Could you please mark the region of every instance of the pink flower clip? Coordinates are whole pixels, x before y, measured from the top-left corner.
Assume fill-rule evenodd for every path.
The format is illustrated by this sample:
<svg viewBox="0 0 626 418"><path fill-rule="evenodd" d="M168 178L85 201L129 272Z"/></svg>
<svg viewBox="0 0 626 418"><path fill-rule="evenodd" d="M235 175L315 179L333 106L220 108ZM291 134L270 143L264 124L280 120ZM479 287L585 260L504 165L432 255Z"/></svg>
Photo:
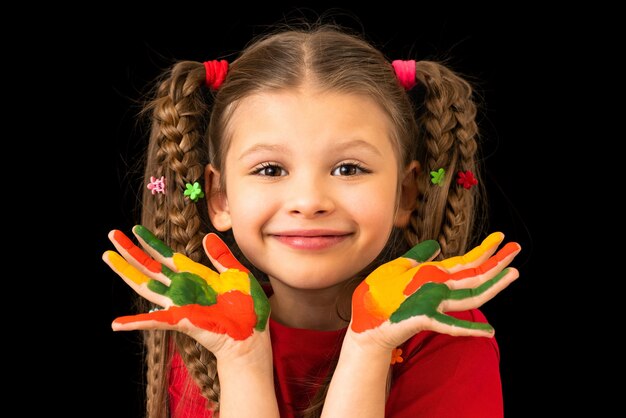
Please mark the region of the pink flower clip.
<svg viewBox="0 0 626 418"><path fill-rule="evenodd" d="M219 89L219 88L225 79L228 69L228 62L225 60L211 60L203 63L205 68L205 85L209 88L215 90Z"/></svg>
<svg viewBox="0 0 626 418"><path fill-rule="evenodd" d="M151 190L152 194L160 193L165 194L165 185L166 181L164 176L161 176L158 180L156 177L152 176L150 178L150 182L147 186L148 189Z"/></svg>
<svg viewBox="0 0 626 418"><path fill-rule="evenodd" d="M464 172L460 170L457 174L457 183L462 185L465 189L469 189L473 186L477 185L478 181L470 170L468 170Z"/></svg>
<svg viewBox="0 0 626 418"><path fill-rule="evenodd" d="M397 77L400 83L407 91L413 88L416 84L416 60L395 60L391 63L394 69Z"/></svg>

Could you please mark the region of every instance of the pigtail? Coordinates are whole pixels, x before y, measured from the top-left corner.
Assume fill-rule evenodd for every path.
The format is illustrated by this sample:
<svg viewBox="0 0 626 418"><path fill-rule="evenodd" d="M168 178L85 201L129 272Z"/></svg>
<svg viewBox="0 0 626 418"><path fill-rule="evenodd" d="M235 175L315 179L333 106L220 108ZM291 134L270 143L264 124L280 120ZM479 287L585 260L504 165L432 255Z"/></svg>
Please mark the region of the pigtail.
<svg viewBox="0 0 626 418"><path fill-rule="evenodd" d="M476 205L482 192L482 182L478 182L478 187L465 188L457 183L457 172L470 170L475 178L479 178L479 168L477 162L477 143L478 129L476 121L477 107L472 98L472 89L469 83L441 64L427 61L416 62L416 79L418 84L424 88L424 103L418 116L419 146L417 159L423 164L418 183L421 194L418 205L411 219L411 224L407 231L409 241L432 239L438 240L441 246L440 258L463 254L468 247L476 218ZM437 172L441 167L446 171L440 183L434 183L431 178L431 172Z"/></svg>
<svg viewBox="0 0 626 418"><path fill-rule="evenodd" d="M208 160L205 133L208 122L208 111L206 103L205 69L202 63L186 61L177 63L160 82L154 98L145 108L145 113L150 116L152 124L144 177L144 185L161 178L164 183L163 192L155 192L154 188L145 188L143 193L142 224L152 231L175 251L183 254L196 262L209 263L201 244L208 224L204 199L192 199L184 194L185 190L196 182L203 188L203 173ZM145 331L147 377L147 412L149 418L167 418L169 414L167 405L168 371L174 345L186 364L190 374L213 406L217 405L219 389L214 356L204 348L198 347L192 338L182 333L158 331Z"/></svg>

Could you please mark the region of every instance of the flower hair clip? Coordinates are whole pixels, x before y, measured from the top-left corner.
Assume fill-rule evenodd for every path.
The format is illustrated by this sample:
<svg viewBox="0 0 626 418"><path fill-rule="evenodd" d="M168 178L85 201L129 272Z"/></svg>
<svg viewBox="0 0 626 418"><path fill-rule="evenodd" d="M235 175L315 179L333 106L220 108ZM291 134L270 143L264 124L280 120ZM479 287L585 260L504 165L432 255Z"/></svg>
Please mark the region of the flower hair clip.
<svg viewBox="0 0 626 418"><path fill-rule="evenodd" d="M464 171L458 171L457 176L456 183L463 186L465 189L469 189L474 186L478 184L478 181L470 170ZM432 184L443 186L443 182L445 177L446 172L444 168L440 168L436 171L430 171L431 180Z"/></svg>
<svg viewBox="0 0 626 418"><path fill-rule="evenodd" d="M225 60L212 60L210 61L206 61L203 63L205 68L205 85L209 88L213 90L218 90L222 84L225 79L228 69L228 62Z"/></svg>
<svg viewBox="0 0 626 418"><path fill-rule="evenodd" d="M445 176L445 170L444 168L440 168L436 171L430 171L431 181L433 184L441 186Z"/></svg>
<svg viewBox="0 0 626 418"><path fill-rule="evenodd" d="M186 189L184 192L184 196L188 196L191 201L196 202L197 202L199 198L203 198L204 197L204 193L201 188L200 184L197 182L192 183L194 184L186 183Z"/></svg>
<svg viewBox="0 0 626 418"><path fill-rule="evenodd" d="M477 185L478 181L470 170L468 170L464 172L460 170L457 174L457 184L458 184L462 185L465 189L469 189L473 186Z"/></svg>
<svg viewBox="0 0 626 418"><path fill-rule="evenodd" d="M166 182L164 175L159 178L152 176L151 176L150 181L147 187L151 191L153 195L157 193L165 194L165 190Z"/></svg>

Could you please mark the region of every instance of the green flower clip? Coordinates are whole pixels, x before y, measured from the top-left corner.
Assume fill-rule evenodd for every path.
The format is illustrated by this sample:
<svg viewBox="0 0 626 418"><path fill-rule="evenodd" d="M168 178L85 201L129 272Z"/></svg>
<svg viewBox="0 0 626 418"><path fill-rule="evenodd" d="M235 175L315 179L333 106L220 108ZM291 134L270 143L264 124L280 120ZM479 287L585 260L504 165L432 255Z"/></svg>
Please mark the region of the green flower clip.
<svg viewBox="0 0 626 418"><path fill-rule="evenodd" d="M204 197L204 193L201 188L199 183L194 181L193 185L189 183L186 184L186 189L184 192L184 196L188 196L193 202L197 202L198 199Z"/></svg>
<svg viewBox="0 0 626 418"><path fill-rule="evenodd" d="M440 168L436 171L431 171L430 173L431 177L431 181L433 184L440 185L443 181L445 174L445 172L444 168Z"/></svg>

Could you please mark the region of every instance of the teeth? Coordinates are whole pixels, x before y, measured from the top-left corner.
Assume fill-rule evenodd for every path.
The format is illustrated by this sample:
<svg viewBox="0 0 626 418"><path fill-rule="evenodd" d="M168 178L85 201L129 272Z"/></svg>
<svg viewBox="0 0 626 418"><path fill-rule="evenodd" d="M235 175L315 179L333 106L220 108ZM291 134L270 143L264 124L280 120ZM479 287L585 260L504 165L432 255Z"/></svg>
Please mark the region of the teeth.
<svg viewBox="0 0 626 418"><path fill-rule="evenodd" d="M164 309L158 308L152 308L154 309L150 309L149 312L150 313L162 310Z"/></svg>

